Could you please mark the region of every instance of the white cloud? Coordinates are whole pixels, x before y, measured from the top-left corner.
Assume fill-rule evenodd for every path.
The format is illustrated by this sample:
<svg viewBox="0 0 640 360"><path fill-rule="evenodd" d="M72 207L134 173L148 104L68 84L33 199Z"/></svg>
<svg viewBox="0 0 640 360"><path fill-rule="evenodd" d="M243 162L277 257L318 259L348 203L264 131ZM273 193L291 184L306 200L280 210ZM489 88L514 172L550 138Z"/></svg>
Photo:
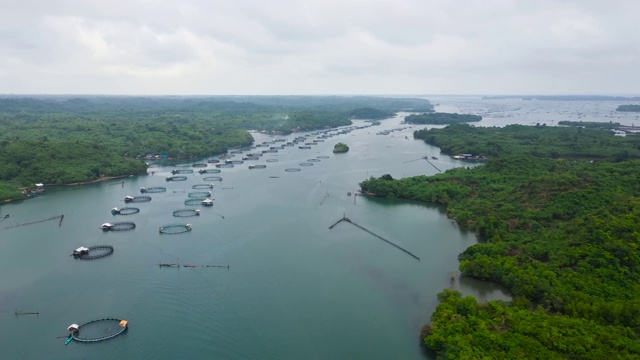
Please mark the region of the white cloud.
<svg viewBox="0 0 640 360"><path fill-rule="evenodd" d="M640 47L634 30L640 1L475 0L463 1L431 0L323 0L221 1L189 0L87 1L83 0L15 1L0 0L3 10L0 14L0 93L115 93L138 94L275 94L385 93L635 93L640 74L635 65L640 59Z"/></svg>

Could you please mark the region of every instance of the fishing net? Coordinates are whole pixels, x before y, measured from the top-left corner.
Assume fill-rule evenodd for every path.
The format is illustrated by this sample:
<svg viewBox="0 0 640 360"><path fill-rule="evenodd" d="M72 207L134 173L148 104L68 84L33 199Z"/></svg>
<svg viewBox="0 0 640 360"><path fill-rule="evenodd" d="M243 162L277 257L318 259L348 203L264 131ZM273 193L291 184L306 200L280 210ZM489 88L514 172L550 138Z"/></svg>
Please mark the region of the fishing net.
<svg viewBox="0 0 640 360"><path fill-rule="evenodd" d="M205 163L196 163L192 164L192 167L205 167L209 166Z"/></svg>
<svg viewBox="0 0 640 360"><path fill-rule="evenodd" d="M322 160L318 159L312 158L314 159L309 159L306 161L311 162L319 162Z"/></svg>
<svg viewBox="0 0 640 360"><path fill-rule="evenodd" d="M188 179L186 176L169 176L164 179L167 181L184 181Z"/></svg>
<svg viewBox="0 0 640 360"><path fill-rule="evenodd" d="M192 186L192 189L206 189L213 188L214 186L214 184L197 184Z"/></svg>
<svg viewBox="0 0 640 360"><path fill-rule="evenodd" d="M158 232L165 234L177 234L184 233L190 231L191 231L191 225L189 224L169 224L160 227Z"/></svg>
<svg viewBox="0 0 640 360"><path fill-rule="evenodd" d="M148 202L152 200L153 199L149 196L127 196L129 197L125 197L124 201L127 202Z"/></svg>
<svg viewBox="0 0 640 360"><path fill-rule="evenodd" d="M107 245L97 245L88 247L88 252L79 254L73 254L74 258L85 260L92 260L97 259L108 256L113 254L114 250L113 246Z"/></svg>
<svg viewBox="0 0 640 360"><path fill-rule="evenodd" d="M142 187L140 190L141 193L159 193L164 192L167 190L166 187L150 187L148 188Z"/></svg>
<svg viewBox="0 0 640 360"><path fill-rule="evenodd" d="M203 180L206 181L222 181L222 176L210 176L208 177L204 177Z"/></svg>
<svg viewBox="0 0 640 360"><path fill-rule="evenodd" d="M284 172L298 172L302 170L299 168L288 168L284 170L286 171Z"/></svg>
<svg viewBox="0 0 640 360"><path fill-rule="evenodd" d="M175 175L178 174L193 174L194 172L194 170L190 169L179 169L177 170L172 170L171 173Z"/></svg>
<svg viewBox="0 0 640 360"><path fill-rule="evenodd" d="M172 215L175 217L187 217L196 216L200 215L200 210L196 209L177 209L179 210L174 210Z"/></svg>
<svg viewBox="0 0 640 360"><path fill-rule="evenodd" d="M188 197L193 198L204 198L209 197L211 196L211 192L197 191L196 192L192 192L188 193Z"/></svg>
<svg viewBox="0 0 640 360"><path fill-rule="evenodd" d="M185 205L201 205L203 200L207 199L205 198L188 198L190 199L186 199L184 202Z"/></svg>
<svg viewBox="0 0 640 360"><path fill-rule="evenodd" d="M267 159L266 162L277 162L280 160L276 159Z"/></svg>
<svg viewBox="0 0 640 360"><path fill-rule="evenodd" d="M198 171L201 174L218 173L222 172L221 171L220 169L202 169Z"/></svg>
<svg viewBox="0 0 640 360"><path fill-rule="evenodd" d="M123 208L115 208L111 210L112 215L130 215L135 214L140 212L140 208L130 207L125 207Z"/></svg>
<svg viewBox="0 0 640 360"><path fill-rule="evenodd" d="M131 222L117 222L111 224L112 226L108 229L111 231L123 231L132 230L136 227L135 223Z"/></svg>
<svg viewBox="0 0 640 360"><path fill-rule="evenodd" d="M249 165L249 169L263 169L267 167L266 165L262 164L258 164L256 165Z"/></svg>
<svg viewBox="0 0 640 360"><path fill-rule="evenodd" d="M303 166L313 166L313 163L305 162L307 163L301 163L298 165Z"/></svg>
<svg viewBox="0 0 640 360"><path fill-rule="evenodd" d="M96 342L110 339L119 335L128 329L126 322L124 326L121 325L122 319L106 318L95 320L80 325L78 331L72 333L73 339L80 342Z"/></svg>

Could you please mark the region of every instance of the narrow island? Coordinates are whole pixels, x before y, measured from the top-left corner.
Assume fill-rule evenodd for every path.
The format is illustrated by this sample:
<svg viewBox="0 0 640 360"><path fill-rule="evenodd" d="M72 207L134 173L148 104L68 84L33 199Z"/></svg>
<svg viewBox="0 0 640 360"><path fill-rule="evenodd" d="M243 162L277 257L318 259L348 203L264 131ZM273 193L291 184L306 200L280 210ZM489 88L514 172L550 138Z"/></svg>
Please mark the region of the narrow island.
<svg viewBox="0 0 640 360"><path fill-rule="evenodd" d="M461 275L502 284L512 291L513 300L482 303L453 289L445 289L437 296L440 304L420 335L425 345L444 359L489 358L599 359L611 354L624 358L640 358L640 236L640 182L635 180L640 172L640 138L634 134L622 138L602 129L511 125L501 128L487 128L458 124L444 128L418 131L415 136L437 146L450 155L460 152L490 154L491 158L486 164L468 168L456 168L437 175L395 179L388 175L363 181L360 185L363 193L381 197L411 199L444 206L448 216L465 228L476 232L480 242L459 254Z"/></svg>
<svg viewBox="0 0 640 360"><path fill-rule="evenodd" d="M341 142L339 143L338 143L334 146L333 153L345 153L349 151L349 147L345 144Z"/></svg>
<svg viewBox="0 0 640 360"><path fill-rule="evenodd" d="M633 104L629 105L619 105L616 110L616 111L623 112L640 112L640 105L634 104L636 105Z"/></svg>
<svg viewBox="0 0 640 360"><path fill-rule="evenodd" d="M445 125L461 123L478 122L482 120L482 117L478 115L466 114L449 113L445 113L433 112L435 113L412 114L405 117L405 122L415 124L440 125Z"/></svg>

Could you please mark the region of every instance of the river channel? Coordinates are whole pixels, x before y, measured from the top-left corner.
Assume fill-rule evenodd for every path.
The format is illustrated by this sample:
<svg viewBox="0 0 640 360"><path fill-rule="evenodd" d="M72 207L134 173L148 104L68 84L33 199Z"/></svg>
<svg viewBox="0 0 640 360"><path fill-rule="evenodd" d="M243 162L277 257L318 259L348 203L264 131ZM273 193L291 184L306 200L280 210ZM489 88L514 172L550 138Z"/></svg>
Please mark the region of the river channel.
<svg viewBox="0 0 640 360"><path fill-rule="evenodd" d="M337 135L306 149L291 146L211 175L199 175L199 168L152 165L149 174L90 185L47 190L41 197L2 206L0 229L64 214L61 225L58 220L0 230L0 353L4 359L418 359L434 358L420 348L419 331L437 305L437 293L451 285L482 300L508 297L501 289L486 283L457 279L452 284L449 274L458 267L457 254L477 242L476 236L459 228L441 209L413 202L355 197L360 180L389 173L394 177L429 175L457 166L473 166L440 154L439 149L412 138L413 130L423 128L402 124L403 114L374 126ZM129 331L113 339L93 344L73 342L65 346L66 326L106 317L128 319ZM193 185L211 183L202 178L213 175L224 177L212 188L214 206L201 209L200 217L173 218L173 210L187 208L184 202ZM77 260L69 256L75 247L108 244L116 248L112 256L92 261ZM420 261L344 221L331 230L327 227L343 216L414 253ZM167 187L167 192L150 194L152 202L124 205L126 195L140 195L140 187ZM100 231L102 222L133 221L137 226L133 231ZM191 223L192 231L182 234L159 234L158 227L173 223ZM256 144L307 135L308 142L319 137L310 133L276 136L254 133ZM194 169L185 181L164 181L172 169ZM140 213L128 216L111 216L111 207L138 206ZM226 265L230 267L160 268L157 264ZM335 143L344 142L351 148L347 154L332 154ZM40 314L15 316L16 309ZM266 164L265 169L248 169L249 164ZM354 121L355 126L366 126L365 121ZM377 132L398 129L383 136Z"/></svg>

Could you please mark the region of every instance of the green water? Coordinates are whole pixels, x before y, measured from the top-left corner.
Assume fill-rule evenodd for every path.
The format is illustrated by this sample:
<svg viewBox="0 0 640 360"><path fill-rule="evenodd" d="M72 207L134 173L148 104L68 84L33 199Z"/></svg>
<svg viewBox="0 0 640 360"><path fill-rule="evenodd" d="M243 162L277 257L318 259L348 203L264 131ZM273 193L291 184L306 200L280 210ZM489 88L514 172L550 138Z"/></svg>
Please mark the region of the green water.
<svg viewBox="0 0 640 360"><path fill-rule="evenodd" d="M154 174L80 187L51 190L36 199L0 206L0 216L11 215L0 223L0 228L65 214L61 227L56 220L0 231L0 356L4 359L424 359L434 357L419 348L419 329L437 306L436 293L451 285L449 273L458 266L457 254L476 242L475 234L462 231L437 208L414 203L348 196L362 179L387 173L395 177L436 174L437 170L424 160L407 162L427 155L440 158L431 162L442 170L464 164L440 155L438 149L412 139L412 128L382 136L374 134L380 130L406 126L397 118L376 126L331 138L307 151L293 146L221 172L224 179L214 187L214 207L202 208L200 217L174 218L171 211L182 207L193 185L205 183L200 174L188 175L188 181L167 183L164 179L174 167L153 167ZM130 331L114 339L94 344L65 344L66 326L103 317L127 318ZM129 216L111 216L110 208L126 206L122 200L126 195L138 195L141 187L167 186L167 193L151 194L152 202L135 204L142 212ZM484 299L504 298L507 294L492 285L463 279L453 283L465 293ZM78 261L69 256L74 248L107 243L115 247L114 255L94 261ZM327 229L342 215L420 256L421 262L344 221L332 230ZM135 221L136 230L124 232L103 232L97 228L107 221ZM158 234L159 226L177 222L192 223L193 231L178 235ZM231 268L158 268L159 262L227 265ZM341 140L352 148L347 154L333 154L330 149ZM40 316L14 316L15 309L40 312ZM310 167L298 165L318 156L329 156ZM268 168L248 170L248 164L267 164ZM256 133L257 143L275 138ZM296 166L301 172L284 172Z"/></svg>

